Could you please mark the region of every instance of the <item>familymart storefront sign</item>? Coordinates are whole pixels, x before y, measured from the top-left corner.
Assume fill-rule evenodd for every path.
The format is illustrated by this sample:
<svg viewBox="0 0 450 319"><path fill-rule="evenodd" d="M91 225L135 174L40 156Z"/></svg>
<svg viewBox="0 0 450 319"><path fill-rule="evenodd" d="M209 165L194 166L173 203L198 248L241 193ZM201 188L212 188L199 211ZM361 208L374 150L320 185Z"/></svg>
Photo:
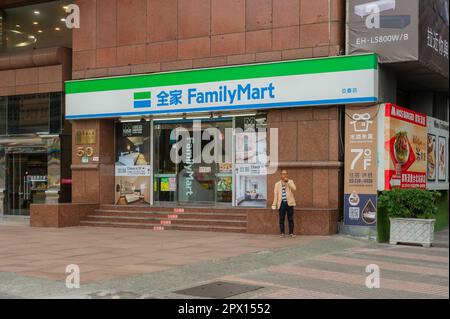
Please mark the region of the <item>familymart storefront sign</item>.
<svg viewBox="0 0 450 319"><path fill-rule="evenodd" d="M66 119L99 118L178 113L208 112L234 110L249 110L288 107L341 104L374 103L378 100L378 88L377 55L368 55L350 56L238 66L130 76L73 81L66 82Z"/></svg>

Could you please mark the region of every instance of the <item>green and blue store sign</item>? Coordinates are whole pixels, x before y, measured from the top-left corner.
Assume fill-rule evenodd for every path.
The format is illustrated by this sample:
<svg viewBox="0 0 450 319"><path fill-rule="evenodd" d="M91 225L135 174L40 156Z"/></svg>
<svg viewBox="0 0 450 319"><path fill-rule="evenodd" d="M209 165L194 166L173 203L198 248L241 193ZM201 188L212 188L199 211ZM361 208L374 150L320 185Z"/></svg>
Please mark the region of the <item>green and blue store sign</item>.
<svg viewBox="0 0 450 319"><path fill-rule="evenodd" d="M71 81L66 82L66 118L70 120L89 118L99 118L182 113L267 109L271 108L342 104L376 103L378 99L378 85L377 56L373 54L364 55L335 57L295 61L289 61L259 64L173 72Z"/></svg>

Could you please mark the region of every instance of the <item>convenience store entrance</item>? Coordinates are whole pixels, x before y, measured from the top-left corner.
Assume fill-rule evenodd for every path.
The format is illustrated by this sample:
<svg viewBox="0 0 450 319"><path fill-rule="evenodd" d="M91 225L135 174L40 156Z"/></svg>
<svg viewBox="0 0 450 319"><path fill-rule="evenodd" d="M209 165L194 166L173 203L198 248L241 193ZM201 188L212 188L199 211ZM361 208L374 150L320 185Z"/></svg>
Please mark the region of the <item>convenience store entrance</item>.
<svg viewBox="0 0 450 319"><path fill-rule="evenodd" d="M47 153L38 152L32 153L11 153L6 155L6 192L5 215L29 216L30 212L30 204L45 203L45 192L47 188Z"/></svg>
<svg viewBox="0 0 450 319"><path fill-rule="evenodd" d="M233 175L231 158L226 162L225 150L228 138L225 130L233 127L232 119L225 120L201 120L201 139L194 132L194 120L178 121L174 122L168 121L154 121L154 169L153 189L154 201L156 205L173 204L198 204L231 206L233 201ZM201 155L200 162L194 162L194 154L188 154L186 160L178 163L174 162L171 157L171 151L181 139L174 139L173 129L183 127L189 134L189 142L186 149L196 150L199 142L202 154L214 138L205 139L206 129L213 128L218 130L217 142L221 144L222 162L208 163Z"/></svg>

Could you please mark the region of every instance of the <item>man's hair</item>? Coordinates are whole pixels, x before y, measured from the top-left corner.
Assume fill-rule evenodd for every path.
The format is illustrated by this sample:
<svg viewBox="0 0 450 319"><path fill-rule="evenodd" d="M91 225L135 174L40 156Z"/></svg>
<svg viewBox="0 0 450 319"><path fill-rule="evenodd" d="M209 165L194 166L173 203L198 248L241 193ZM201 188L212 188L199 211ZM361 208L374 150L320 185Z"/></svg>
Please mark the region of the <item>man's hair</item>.
<svg viewBox="0 0 450 319"><path fill-rule="evenodd" d="M281 169L281 174L286 173L287 175L287 170L283 169L282 171Z"/></svg>

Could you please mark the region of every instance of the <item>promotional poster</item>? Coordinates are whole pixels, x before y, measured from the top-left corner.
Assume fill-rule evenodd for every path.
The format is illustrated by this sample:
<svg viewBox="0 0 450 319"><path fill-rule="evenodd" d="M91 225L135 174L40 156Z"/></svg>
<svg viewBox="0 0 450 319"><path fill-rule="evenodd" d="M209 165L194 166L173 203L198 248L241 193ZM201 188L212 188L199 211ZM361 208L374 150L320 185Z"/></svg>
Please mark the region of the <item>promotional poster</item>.
<svg viewBox="0 0 450 319"><path fill-rule="evenodd" d="M267 180L266 176L267 172L266 164L267 158L267 139L266 128L267 122L266 117L244 117L236 119L236 127L241 128L244 132L236 134L236 205L243 206L266 207L267 199Z"/></svg>
<svg viewBox="0 0 450 319"><path fill-rule="evenodd" d="M146 204L150 204L150 177L151 173L150 158L150 124L146 121L140 122L118 122L115 127L116 143L115 186L115 201L117 205ZM168 182L166 187L170 188Z"/></svg>
<svg viewBox="0 0 450 319"><path fill-rule="evenodd" d="M427 162L428 152L427 147L428 143L427 130L427 116L423 114L395 105L388 103L385 105L384 134L384 146L385 150L384 155L384 189L389 190L394 187L401 188L416 188L425 189L427 184Z"/></svg>
<svg viewBox="0 0 450 319"><path fill-rule="evenodd" d="M366 107L346 107L345 115L345 155L344 186L344 221L346 225L376 226L377 186L377 118L380 105L375 105Z"/></svg>

